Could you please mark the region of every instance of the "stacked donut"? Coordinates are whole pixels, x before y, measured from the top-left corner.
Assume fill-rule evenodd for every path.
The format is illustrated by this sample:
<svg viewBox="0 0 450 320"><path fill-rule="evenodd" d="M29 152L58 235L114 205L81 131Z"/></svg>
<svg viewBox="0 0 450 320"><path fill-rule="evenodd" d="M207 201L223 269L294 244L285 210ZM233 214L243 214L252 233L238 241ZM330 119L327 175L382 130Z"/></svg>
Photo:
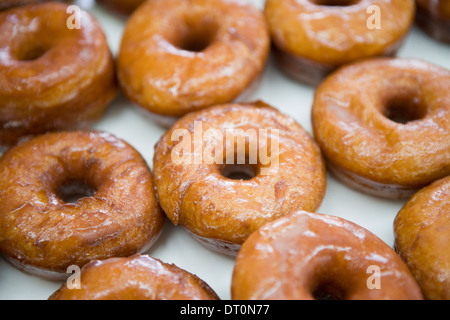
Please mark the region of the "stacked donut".
<svg viewBox="0 0 450 320"><path fill-rule="evenodd" d="M82 9L75 17L67 4L42 1L6 1L0 8L0 145L6 149L0 159L0 250L7 261L21 270L48 279L65 279L70 266L81 267L82 288L73 291L65 284L49 299L190 299L220 299L208 285L193 274L146 254L162 232L165 217L185 230L208 249L236 258L231 287L232 299L450 299L450 255L447 246L450 240L450 71L422 60L393 58L414 22L416 7L413 0L266 0L264 13L242 0L161 0L135 1L101 0L102 5L128 16L116 64L101 26L92 15ZM371 232L347 220L317 212L326 194L326 169L345 184L369 195L392 199L411 198L395 218L395 251ZM313 136L291 117L261 101L243 102L261 80L268 59L271 42L276 64L292 78L316 86L312 114ZM100 119L117 94L119 86L126 99L140 106L140 111L170 128L162 135L154 150L153 171L135 147L109 133L89 129L89 125ZM418 1L418 22L436 39L447 41L450 34L448 8L444 1ZM377 9L385 13L380 23Z"/></svg>

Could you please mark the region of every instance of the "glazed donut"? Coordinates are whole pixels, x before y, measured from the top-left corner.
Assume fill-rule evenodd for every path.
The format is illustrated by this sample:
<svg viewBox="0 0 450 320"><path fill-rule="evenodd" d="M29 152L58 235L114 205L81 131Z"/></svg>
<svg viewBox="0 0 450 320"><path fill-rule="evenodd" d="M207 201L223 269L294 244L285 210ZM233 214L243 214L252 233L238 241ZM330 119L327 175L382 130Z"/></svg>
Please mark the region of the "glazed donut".
<svg viewBox="0 0 450 320"><path fill-rule="evenodd" d="M261 76L269 51L269 38L268 29L263 15L257 9L243 1L216 0L149 0L137 9L126 24L118 59L118 76L120 84L128 98L150 112L160 115L172 117L179 117L187 113L217 104L230 102L238 98Z"/></svg>
<svg viewBox="0 0 450 320"><path fill-rule="evenodd" d="M186 115L178 121L161 139L156 146L154 157L154 180L161 207L173 224L182 226L206 247L220 253L235 255L246 238L263 224L276 218L301 209L313 211L318 208L324 196L326 187L325 169L319 149L311 137L291 118L282 114L273 108L261 102L250 104L235 104L221 105Z"/></svg>
<svg viewBox="0 0 450 320"><path fill-rule="evenodd" d="M407 265L421 287L426 299L435 299L450 300L450 252L448 248L450 241L450 175L419 191L401 210L396 217L394 225L396 250Z"/></svg>
<svg viewBox="0 0 450 320"><path fill-rule="evenodd" d="M216 293L204 282L196 276L174 265L167 264L146 255L138 255L126 258L113 258L102 261L92 261L81 270L80 289L70 291L65 284L48 299L50 300L218 300Z"/></svg>
<svg viewBox="0 0 450 320"><path fill-rule="evenodd" d="M68 6L60 3L51 2L10 9L0 14L0 84L0 145L13 145L23 136L34 135L57 130L67 130L84 126L100 117L111 100L115 97L117 89L112 56L100 25L87 12L81 11L80 18L80 29L68 29L67 24L71 14L66 12Z"/></svg>
<svg viewBox="0 0 450 320"><path fill-rule="evenodd" d="M265 12L274 45L275 60L281 69L293 78L311 85L318 85L324 77L336 68L345 64L361 59L376 56L392 56L396 53L414 20L415 5L413 0L267 0L265 7Z"/></svg>
<svg viewBox="0 0 450 320"><path fill-rule="evenodd" d="M147 0L98 0L96 1L109 8L119 13L127 15L131 14L134 10L144 2Z"/></svg>
<svg viewBox="0 0 450 320"><path fill-rule="evenodd" d="M428 34L432 37L438 40L450 43L450 1L446 0L416 0L417 6L417 11L416 20L419 26Z"/></svg>
<svg viewBox="0 0 450 320"><path fill-rule="evenodd" d="M328 163L329 169L341 180L352 187L377 196L392 198L402 198L412 196L417 190L437 180L450 174L450 75L450 71L420 60L379 58L352 64L341 69L327 78L316 92L312 112L312 118L315 137L321 148Z"/></svg>
<svg viewBox="0 0 450 320"><path fill-rule="evenodd" d="M313 300L388 300L423 299L420 289L406 266L390 247L375 235L361 227L343 219L326 215L297 212L267 224L252 234L242 247L238 255L232 277L232 299L239 300Z"/></svg>
<svg viewBox="0 0 450 320"><path fill-rule="evenodd" d="M164 217L158 205L150 171L145 161L136 150L123 141L109 134L100 132L62 132L43 135L22 143L8 150L0 160L0 250L8 261L22 270L45 278L56 279L64 278L67 268L72 265L82 266L93 259L103 259L111 257L129 256L148 249L158 237L163 225ZM77 193L81 196L76 203L67 202L70 196Z"/></svg>

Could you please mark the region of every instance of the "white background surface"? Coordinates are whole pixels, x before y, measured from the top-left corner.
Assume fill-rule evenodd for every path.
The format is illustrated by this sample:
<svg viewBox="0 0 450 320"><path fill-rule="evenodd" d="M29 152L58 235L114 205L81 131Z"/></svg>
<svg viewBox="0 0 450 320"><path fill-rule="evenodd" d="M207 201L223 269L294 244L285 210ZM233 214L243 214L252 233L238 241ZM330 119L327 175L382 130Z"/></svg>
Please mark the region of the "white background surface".
<svg viewBox="0 0 450 320"><path fill-rule="evenodd" d="M222 299L230 299L230 288L234 259L211 252L203 247L183 230L172 226L167 220L161 237L148 253L152 256L176 265L192 273L196 274L210 285ZM327 193L319 212L343 217L372 231L392 247L393 243L393 221L396 214L405 202L380 199L357 192L339 183L332 177L328 176ZM111 106L102 120L93 127L110 132L130 143L138 150L152 168L153 148L165 130L148 119L131 103L120 96ZM314 89L290 80L279 71L270 60L261 85L250 100L261 99L296 119L307 131L311 132L310 112L313 100ZM62 284L46 281L23 273L15 269L0 258L0 299L46 299ZM397 56L420 58L450 69L450 45L439 43L429 38L420 30L414 27ZM99 20L105 31L113 53L117 55L125 19L95 5L90 10ZM264 0L252 0L258 7L262 8Z"/></svg>

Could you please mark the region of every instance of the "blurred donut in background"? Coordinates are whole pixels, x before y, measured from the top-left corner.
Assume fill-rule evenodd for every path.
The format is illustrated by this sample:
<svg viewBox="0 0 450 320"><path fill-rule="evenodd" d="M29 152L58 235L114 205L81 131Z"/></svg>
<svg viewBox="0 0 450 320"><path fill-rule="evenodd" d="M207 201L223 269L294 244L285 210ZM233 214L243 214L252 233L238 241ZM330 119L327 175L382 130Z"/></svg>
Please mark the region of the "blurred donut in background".
<svg viewBox="0 0 450 320"><path fill-rule="evenodd" d="M81 271L81 288L76 290L68 289L65 284L48 299L51 300L219 300L218 296L207 284L196 276L172 264L168 264L147 255L137 255L126 258L113 258L102 261L93 261L85 266Z"/></svg>
<svg viewBox="0 0 450 320"><path fill-rule="evenodd" d="M51 1L49 0L1 0L0 3L0 10L2 10L14 7L19 6L36 3L48 1Z"/></svg>
<svg viewBox="0 0 450 320"><path fill-rule="evenodd" d="M147 111L165 116L176 117L214 105L233 101L246 93L259 78L265 66L270 47L268 28L263 13L245 1L211 0L150 0L141 5L131 16L126 25L118 58L118 76L119 82L126 96Z"/></svg>
<svg viewBox="0 0 450 320"><path fill-rule="evenodd" d="M328 73L340 66L356 60L377 56L391 56L395 54L409 30L414 20L415 5L413 0L267 0L265 6L265 13L271 33L276 61L280 68L293 78L314 86L318 85Z"/></svg>
<svg viewBox="0 0 450 320"><path fill-rule="evenodd" d="M450 0L416 0L417 6L417 11L416 20L419 26L429 35L437 40L445 42L450 43Z"/></svg>
<svg viewBox="0 0 450 320"><path fill-rule="evenodd" d="M68 20L71 14L67 12L68 4L53 2L47 2L14 8L0 13L0 49L2 53L0 59L0 144L6 146L15 144L23 137L44 133L49 131L66 130L85 127L102 116L105 110L117 93L117 86L112 55L102 29L93 16L85 11L80 10L79 25L74 24L72 29L68 27Z"/></svg>
<svg viewBox="0 0 450 320"><path fill-rule="evenodd" d="M421 190L410 199L397 215L394 225L396 250L407 265L421 287L426 299L437 300L450 300L450 252L449 248L450 240L450 175Z"/></svg>

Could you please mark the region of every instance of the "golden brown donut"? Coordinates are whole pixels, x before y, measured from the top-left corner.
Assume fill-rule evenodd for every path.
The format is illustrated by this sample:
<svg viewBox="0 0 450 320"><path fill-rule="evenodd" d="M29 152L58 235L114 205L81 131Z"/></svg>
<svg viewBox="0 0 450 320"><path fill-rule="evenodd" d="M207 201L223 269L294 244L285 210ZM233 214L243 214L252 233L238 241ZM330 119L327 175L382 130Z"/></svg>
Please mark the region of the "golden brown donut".
<svg viewBox="0 0 450 320"><path fill-rule="evenodd" d="M128 15L130 14L146 0L98 0L96 1L107 7L122 14Z"/></svg>
<svg viewBox="0 0 450 320"><path fill-rule="evenodd" d="M344 67L328 77L316 92L312 112L313 129L317 140L328 162L329 168L340 180L355 188L374 195L390 198L402 198L412 196L417 190L437 180L450 174L450 83L450 71L423 61L408 59L397 59L381 58L355 63Z"/></svg>
<svg viewBox="0 0 450 320"><path fill-rule="evenodd" d="M69 290L65 284L48 299L51 300L218 300L216 293L204 282L196 276L174 265L167 264L146 255L138 255L126 258L113 258L102 261L93 261L82 268L80 283L81 289Z"/></svg>
<svg viewBox="0 0 450 320"><path fill-rule="evenodd" d="M376 56L390 56L395 54L414 21L415 5L413 0L266 0L265 11L274 45L275 58L281 69L293 78L311 85L318 85L328 73L340 66L361 59ZM372 27L376 13L372 8L379 8L381 25Z"/></svg>
<svg viewBox="0 0 450 320"><path fill-rule="evenodd" d="M40 136L10 149L0 158L0 250L8 261L24 271L51 279L62 278L68 267L74 265L81 267L92 259L102 259L121 256L129 256L148 249L158 237L164 222L163 215L157 202L150 171L145 161L136 150L123 141L109 134L100 132L81 132L70 132L52 133ZM75 203L65 202L66 198L79 191L82 197ZM91 192L78 190L77 186L91 189Z"/></svg>
<svg viewBox="0 0 450 320"><path fill-rule="evenodd" d="M450 252L449 248L450 240L450 175L421 190L408 201L398 214L394 222L395 238L395 248L405 262L421 287L426 299L435 299L450 300Z"/></svg>
<svg viewBox="0 0 450 320"><path fill-rule="evenodd" d="M406 266L394 251L374 234L355 224L338 217L304 212L297 212L268 223L251 235L241 248L234 268L232 282L232 300L313 300L391 300L422 299L422 295L419 287Z"/></svg>
<svg viewBox="0 0 450 320"><path fill-rule="evenodd" d="M50 2L11 9L0 13L0 88L0 145L13 145L22 137L57 130L66 130L84 126L100 117L109 103L114 97L117 91L112 56L102 30L97 21L87 12L81 11L81 29L69 29L67 23L72 14L66 13L67 5L54 2Z"/></svg>
<svg viewBox="0 0 450 320"><path fill-rule="evenodd" d="M127 97L150 112L160 115L175 117L213 105L233 101L246 91L262 73L269 51L269 39L268 30L263 14L245 1L219 0L150 0L138 8L127 22L118 58L118 75L119 81Z"/></svg>
<svg viewBox="0 0 450 320"><path fill-rule="evenodd" d="M173 224L182 226L204 245L210 249L224 254L235 255L240 246L251 233L267 222L300 209L315 211L319 206L324 196L326 187L326 176L320 151L313 139L294 120L261 102L250 104L235 104L221 105L186 115L178 121L161 139L156 146L154 157L154 180L161 207Z"/></svg>
<svg viewBox="0 0 450 320"><path fill-rule="evenodd" d="M428 34L432 37L438 40L450 43L450 1L446 0L416 0L417 6L417 11L416 20L419 26Z"/></svg>

